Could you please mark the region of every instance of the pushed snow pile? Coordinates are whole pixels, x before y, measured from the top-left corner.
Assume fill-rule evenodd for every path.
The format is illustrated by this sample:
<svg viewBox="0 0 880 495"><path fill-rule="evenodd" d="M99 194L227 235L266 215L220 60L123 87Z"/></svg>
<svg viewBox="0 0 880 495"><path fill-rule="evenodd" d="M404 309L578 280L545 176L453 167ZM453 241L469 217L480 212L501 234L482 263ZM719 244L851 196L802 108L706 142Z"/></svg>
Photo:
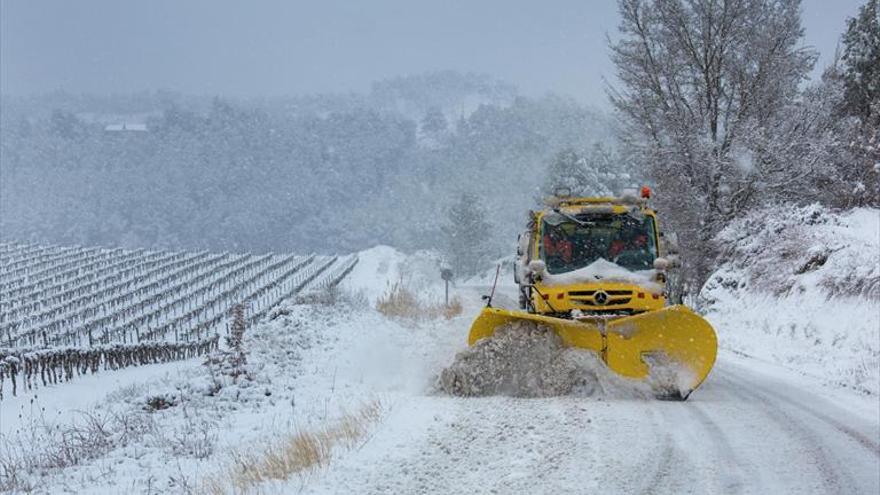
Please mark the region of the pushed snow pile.
<svg viewBox="0 0 880 495"><path fill-rule="evenodd" d="M649 270L631 271L605 259L600 258L587 266L570 272L558 274L544 274L542 281L546 286L562 286L580 283L593 283L597 281L626 283L638 285L650 292L659 294L663 292L664 287L656 282L656 270Z"/></svg>
<svg viewBox="0 0 880 495"><path fill-rule="evenodd" d="M873 393L880 393L880 313L877 309L880 298L880 209L860 208L837 214L818 205L799 208L773 208L753 213L732 223L716 238L723 252L720 266L703 287L700 295L707 317L716 329L721 347L756 356L823 379Z"/></svg>
<svg viewBox="0 0 880 495"><path fill-rule="evenodd" d="M593 352L565 347L557 334L548 328L526 322L515 322L497 329L493 337L480 340L473 346L457 354L452 364L441 372L438 385L447 393L458 396L477 396L504 395L518 397L547 397L564 395L574 392L590 395L599 390L619 389L636 391L636 385L624 384L623 380L613 375Z"/></svg>

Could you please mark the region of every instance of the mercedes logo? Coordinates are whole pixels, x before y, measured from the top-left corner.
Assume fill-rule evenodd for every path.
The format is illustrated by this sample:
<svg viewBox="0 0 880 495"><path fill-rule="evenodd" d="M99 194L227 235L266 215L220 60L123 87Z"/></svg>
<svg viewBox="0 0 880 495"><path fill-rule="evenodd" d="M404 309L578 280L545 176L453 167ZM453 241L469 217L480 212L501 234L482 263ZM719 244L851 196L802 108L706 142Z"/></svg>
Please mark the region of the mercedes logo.
<svg viewBox="0 0 880 495"><path fill-rule="evenodd" d="M594 300L597 305L605 305L608 301L608 295L606 292L599 290L601 291L597 291L594 295Z"/></svg>

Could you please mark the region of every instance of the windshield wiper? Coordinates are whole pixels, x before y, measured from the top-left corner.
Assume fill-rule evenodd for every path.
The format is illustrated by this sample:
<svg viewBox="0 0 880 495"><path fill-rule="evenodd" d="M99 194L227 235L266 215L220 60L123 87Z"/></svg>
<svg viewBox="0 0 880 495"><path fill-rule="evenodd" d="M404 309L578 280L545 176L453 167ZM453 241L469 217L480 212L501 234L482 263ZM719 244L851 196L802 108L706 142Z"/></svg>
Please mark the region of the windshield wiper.
<svg viewBox="0 0 880 495"><path fill-rule="evenodd" d="M583 227L586 227L594 225L594 223L586 222L580 220L573 216L563 212L558 209L554 209L553 211L558 214L570 220Z"/></svg>

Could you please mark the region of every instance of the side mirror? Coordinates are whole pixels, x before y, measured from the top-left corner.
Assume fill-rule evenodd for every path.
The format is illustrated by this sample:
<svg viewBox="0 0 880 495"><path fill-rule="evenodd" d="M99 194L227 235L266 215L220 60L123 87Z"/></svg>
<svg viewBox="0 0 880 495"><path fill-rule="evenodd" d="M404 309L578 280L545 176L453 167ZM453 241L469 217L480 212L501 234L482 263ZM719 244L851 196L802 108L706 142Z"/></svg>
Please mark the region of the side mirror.
<svg viewBox="0 0 880 495"><path fill-rule="evenodd" d="M517 242L517 255L522 256L527 253L532 234L530 230L526 230L518 235Z"/></svg>
<svg viewBox="0 0 880 495"><path fill-rule="evenodd" d="M665 272L671 265L670 261L666 258L662 257L659 257L654 260L653 264L653 268L659 272Z"/></svg>
<svg viewBox="0 0 880 495"><path fill-rule="evenodd" d="M666 253L671 254L677 254L679 251L679 247L677 234L673 232L667 233L661 233L661 240L663 249Z"/></svg>
<svg viewBox="0 0 880 495"><path fill-rule="evenodd" d="M531 274L537 277L541 278L546 270L546 263L542 260L533 260L529 262L528 267Z"/></svg>

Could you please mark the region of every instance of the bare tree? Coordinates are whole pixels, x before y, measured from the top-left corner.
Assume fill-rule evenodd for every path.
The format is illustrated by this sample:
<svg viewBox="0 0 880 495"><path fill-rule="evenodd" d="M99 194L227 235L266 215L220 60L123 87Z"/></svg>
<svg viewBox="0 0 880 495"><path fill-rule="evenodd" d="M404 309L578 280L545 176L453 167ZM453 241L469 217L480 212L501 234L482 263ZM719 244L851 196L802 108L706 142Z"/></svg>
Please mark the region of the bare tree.
<svg viewBox="0 0 880 495"><path fill-rule="evenodd" d="M618 41L609 42L621 87L609 89L609 95L621 118L621 136L625 149L645 167L658 188L658 202L672 228L682 237L686 255L690 258L688 278L699 284L709 271L710 240L723 224L756 201L760 195L787 187L796 179L765 145L772 141L785 109L797 98L799 85L814 65L815 52L798 47L803 34L799 16L800 0L619 0L621 20Z"/></svg>

